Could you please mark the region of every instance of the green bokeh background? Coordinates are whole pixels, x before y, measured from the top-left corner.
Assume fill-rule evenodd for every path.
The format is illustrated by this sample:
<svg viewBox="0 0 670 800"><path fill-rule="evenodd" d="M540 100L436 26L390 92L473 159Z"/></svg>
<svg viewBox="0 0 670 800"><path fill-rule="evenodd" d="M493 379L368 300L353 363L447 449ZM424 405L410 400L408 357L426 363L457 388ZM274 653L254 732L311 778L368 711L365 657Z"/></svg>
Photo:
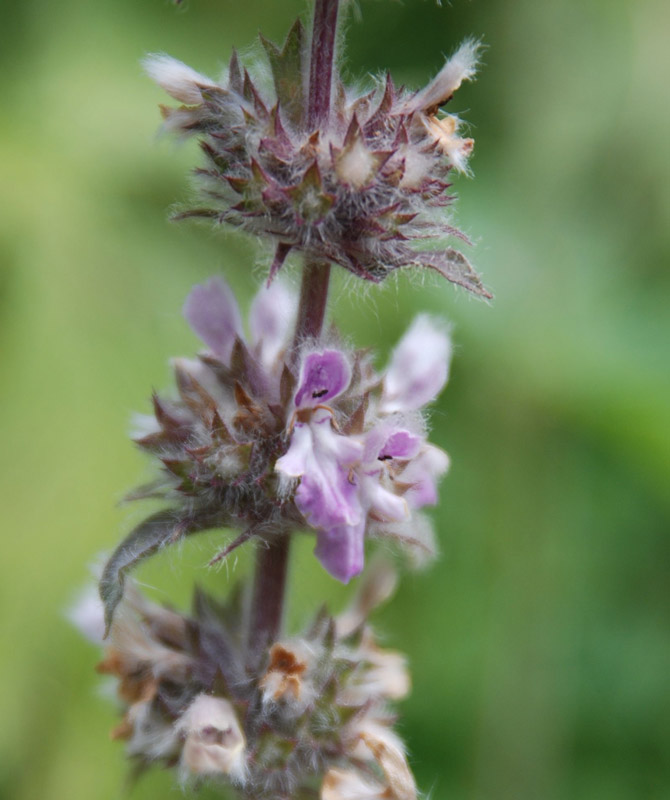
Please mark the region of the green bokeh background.
<svg viewBox="0 0 670 800"><path fill-rule="evenodd" d="M364 0L348 27L348 73L358 79L387 65L398 80L419 87L464 35L482 36L488 47L480 80L459 92L454 108L466 114L476 140L475 180L459 179L458 221L478 243L471 255L497 296L489 307L432 280L402 278L378 291L337 279L333 316L360 346L374 343L382 358L420 308L452 319L457 347L450 385L432 412L433 436L454 462L435 515L443 556L427 573L406 576L395 599L377 617L388 644L410 654L415 692L402 706L402 726L420 785L436 800L626 800L670 798L670 356L669 4L664 0L455 0L440 7L427 0ZM3 0L0 25L2 111L0 117L0 439L3 451L2 495L0 797L15 800L104 800L122 797L125 768L121 747L107 739L116 714L92 669L98 654L65 623L64 613L98 551L110 548L143 512L114 505L150 468L125 437L132 410L146 411L150 389L170 386L169 355L190 353L198 346L179 314L191 284L221 269L247 304L266 256L243 238L165 221L168 207L187 195L196 149L155 139L161 93L140 72L144 52L165 51L214 74L235 44L244 48L262 30L280 41L304 0L194 0L178 9L165 0ZM221 537L204 536L155 560L139 574L159 598L186 604L193 580L220 587L249 567L248 555L214 575L202 568ZM305 539L294 552L289 623L298 626L326 595L336 607L348 594L320 571ZM154 772L130 795L138 800L179 795L168 774Z"/></svg>

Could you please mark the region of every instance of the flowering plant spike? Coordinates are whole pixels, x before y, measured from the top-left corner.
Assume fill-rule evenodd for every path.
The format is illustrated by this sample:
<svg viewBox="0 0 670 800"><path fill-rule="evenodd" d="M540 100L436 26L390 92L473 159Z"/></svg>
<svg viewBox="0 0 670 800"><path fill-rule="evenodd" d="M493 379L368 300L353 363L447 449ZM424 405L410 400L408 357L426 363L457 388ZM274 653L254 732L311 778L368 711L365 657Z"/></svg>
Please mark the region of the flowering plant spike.
<svg viewBox="0 0 670 800"><path fill-rule="evenodd" d="M274 87L259 86L234 52L223 81L214 81L166 55L149 56L146 72L182 106L162 109L167 131L199 138L206 165L197 171L202 203L178 214L237 226L274 244L274 256L245 320L227 283L219 276L191 289L182 311L204 346L196 358L174 360L176 395L153 397L153 415L142 418L134 441L158 463L155 480L132 493L131 499L159 498L164 506L135 528L108 558L100 579L101 604L88 595L74 616L88 635L105 643L99 671L115 675L125 715L112 736L126 741L127 752L141 770L153 764L175 767L181 782L215 781L255 800L384 798L414 800L418 794L401 741L394 732L390 703L406 696L410 683L403 656L380 647L368 622L369 613L392 594L396 578L391 566L375 557L366 566L366 543L377 538L392 541L416 564L434 554L433 530L422 509L437 502L437 482L450 466L446 453L428 441L424 410L447 382L452 344L443 322L421 313L396 345L385 368L376 369L370 352L349 347L334 329L324 334L330 272L333 263L366 281L378 282L398 268L428 268L479 296L491 297L463 254L443 242L447 237L468 240L444 218L450 173L466 170L473 140L459 136L459 118L441 111L462 82L474 76L478 46L466 41L425 89L397 89L389 76L363 95L344 86L336 67L338 0L316 0L310 36L297 21L281 47L261 38ZM234 531L211 562L218 562L251 539L257 544L254 581L231 590L224 601L197 590L189 614L150 603L128 573L144 559L193 533L222 528ZM291 536L300 531L314 534L316 559L329 575L345 584L360 575L353 605L335 617L320 609L301 633L284 633L282 617ZM280 274L290 252L302 255L302 286L296 298Z"/></svg>

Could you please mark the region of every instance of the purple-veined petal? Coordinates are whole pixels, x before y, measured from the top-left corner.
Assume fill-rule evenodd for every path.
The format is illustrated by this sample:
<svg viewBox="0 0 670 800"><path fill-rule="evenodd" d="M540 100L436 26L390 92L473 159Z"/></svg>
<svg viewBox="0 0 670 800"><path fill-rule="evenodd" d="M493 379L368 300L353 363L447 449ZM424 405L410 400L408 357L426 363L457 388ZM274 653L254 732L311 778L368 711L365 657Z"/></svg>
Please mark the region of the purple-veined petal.
<svg viewBox="0 0 670 800"><path fill-rule="evenodd" d="M426 445L420 454L414 459L410 463L404 471L402 477L403 482L413 484L404 496L410 506L417 509L427 505L434 505L438 502L437 481L449 469L449 458L446 452L433 445Z"/></svg>
<svg viewBox="0 0 670 800"><path fill-rule="evenodd" d="M413 434L406 430L398 430L391 434L384 444L379 453L378 458L382 460L389 458L395 458L403 460L407 460L412 458L417 455L421 447L423 439L419 436Z"/></svg>
<svg viewBox="0 0 670 800"><path fill-rule="evenodd" d="M413 433L405 428L398 427L398 421L394 419L384 421L364 434L364 452L362 462L371 466L376 460L385 460L389 458L396 458L406 460L415 456L419 451L425 438Z"/></svg>
<svg viewBox="0 0 670 800"><path fill-rule="evenodd" d="M351 370L343 354L336 350L325 350L321 352L310 352L305 358L302 365L300 384L295 397L295 405L299 408L309 408L325 402L338 395L348 387L351 377Z"/></svg>
<svg viewBox="0 0 670 800"><path fill-rule="evenodd" d="M241 334L242 326L238 305L231 290L225 281L219 277L213 277L205 283L194 286L187 298L183 310L183 314L193 330L213 352L218 357L225 362L229 361L236 337Z"/></svg>
<svg viewBox="0 0 670 800"><path fill-rule="evenodd" d="M267 366L272 365L286 344L290 330L294 322L296 307L296 297L281 280L275 280L268 288L264 286L258 291L251 305L249 316L249 326L252 344L259 356L260 362Z"/></svg>
<svg viewBox="0 0 670 800"><path fill-rule="evenodd" d="M359 522L363 515L354 485L349 481L347 472L332 463L319 470L314 470L302 478L295 496L296 505L310 525L316 529L329 528L336 525L351 525Z"/></svg>
<svg viewBox="0 0 670 800"><path fill-rule="evenodd" d="M351 467L359 460L362 453L362 445L355 440L337 433L332 426L332 415L326 409L319 409L313 415L309 427L312 439L312 448L309 460L296 494L296 504L311 526L318 528L326 528L343 523L354 524L360 520L362 512L357 495L357 488L350 478Z"/></svg>
<svg viewBox="0 0 670 800"><path fill-rule="evenodd" d="M350 479L350 470L362 455L362 445L357 441L336 432L332 426L332 415L327 409L317 409L308 423L297 422L294 428L289 449L275 464L276 470L290 477L300 477L301 481L296 491L295 498L296 505L310 525L315 528L329 528L342 524L355 524L359 522L363 514L357 495L357 487Z"/></svg>
<svg viewBox="0 0 670 800"><path fill-rule="evenodd" d="M362 571L364 562L364 551L365 519L361 519L358 524L334 526L327 529L320 529L317 534L317 544L314 551L321 564L331 575L341 582L346 583Z"/></svg>
<svg viewBox="0 0 670 800"><path fill-rule="evenodd" d="M451 354L451 343L445 332L426 315L419 315L393 352L390 365L384 379L384 387L380 410L384 413L405 412L418 409L435 398L446 382Z"/></svg>

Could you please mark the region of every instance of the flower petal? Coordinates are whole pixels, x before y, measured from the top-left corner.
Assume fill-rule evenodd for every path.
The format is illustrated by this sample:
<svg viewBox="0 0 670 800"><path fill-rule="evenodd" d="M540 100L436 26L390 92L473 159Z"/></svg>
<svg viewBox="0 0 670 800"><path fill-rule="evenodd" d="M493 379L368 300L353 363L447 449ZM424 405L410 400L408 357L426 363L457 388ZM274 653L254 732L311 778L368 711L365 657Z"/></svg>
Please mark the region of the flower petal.
<svg viewBox="0 0 670 800"><path fill-rule="evenodd" d="M381 405L382 413L405 412L415 410L434 399L446 382L451 354L451 343L445 332L426 315L419 315L393 352L390 365L384 380L384 387Z"/></svg>
<svg viewBox="0 0 670 800"><path fill-rule="evenodd" d="M289 477L300 477L308 471L314 457L313 452L314 443L310 426L306 423L298 423L294 426L289 447L285 454L275 462L275 469Z"/></svg>
<svg viewBox="0 0 670 800"><path fill-rule="evenodd" d="M409 518L409 510L407 502L405 499L384 488L376 478L369 482L367 486L366 498L370 513L379 521L388 522L400 522Z"/></svg>
<svg viewBox="0 0 670 800"><path fill-rule="evenodd" d="M426 505L434 505L438 502L437 481L449 468L449 458L446 452L433 445L426 445L421 453L414 459L410 463L402 474L402 480L412 485L405 495L408 504L413 508L421 508Z"/></svg>
<svg viewBox="0 0 670 800"><path fill-rule="evenodd" d="M231 290L225 281L218 277L212 277L207 283L194 286L187 298L183 310L183 314L193 330L215 354L225 362L229 361L236 337L241 334L242 326L238 305Z"/></svg>
<svg viewBox="0 0 670 800"><path fill-rule="evenodd" d="M422 438L403 429L395 431L391 434L379 452L378 459L383 460L387 458L396 458L404 460L410 459L417 455L420 449L422 442Z"/></svg>
<svg viewBox="0 0 670 800"><path fill-rule="evenodd" d="M346 583L362 571L364 562L364 547L365 519L361 519L357 525L340 525L325 529L320 529L317 533L317 543L314 553L324 567L330 574L341 582Z"/></svg>
<svg viewBox="0 0 670 800"><path fill-rule="evenodd" d="M309 423L296 423L287 453L276 462L275 469L291 477L300 477L301 481L295 495L296 505L311 526L318 529L327 528L343 524L356 524L361 520L363 513L357 494L357 485L349 479L350 469L360 458L363 449L361 444L353 438L341 435L332 428L332 414L327 409L317 409Z"/></svg>
<svg viewBox="0 0 670 800"><path fill-rule="evenodd" d="M276 280L267 288L263 285L256 295L252 303L249 314L249 325L252 345L259 354L260 362L267 366L272 365L285 345L294 320L296 309L296 297L281 280Z"/></svg>
<svg viewBox="0 0 670 800"><path fill-rule="evenodd" d="M308 408L327 401L338 395L348 387L351 377L351 370L343 354L336 350L324 350L326 351L309 353L303 361L300 384L295 397L295 406L301 408Z"/></svg>
<svg viewBox="0 0 670 800"><path fill-rule="evenodd" d="M481 47L478 42L471 40L466 40L453 55L430 83L413 97L409 104L411 110L421 110L434 115L440 106L444 105L458 89L464 80L470 80L475 76Z"/></svg>

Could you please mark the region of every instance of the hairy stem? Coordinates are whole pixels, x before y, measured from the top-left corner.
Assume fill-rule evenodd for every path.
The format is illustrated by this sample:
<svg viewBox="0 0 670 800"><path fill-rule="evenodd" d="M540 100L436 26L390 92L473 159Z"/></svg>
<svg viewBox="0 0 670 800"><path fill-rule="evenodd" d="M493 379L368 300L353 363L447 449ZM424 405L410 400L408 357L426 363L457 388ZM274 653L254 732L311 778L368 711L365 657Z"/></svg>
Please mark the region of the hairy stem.
<svg viewBox="0 0 670 800"><path fill-rule="evenodd" d="M331 104L331 95L338 14L339 0L315 0L315 5L312 34L309 89L308 112L307 116L309 128L313 130L328 120Z"/></svg>
<svg viewBox="0 0 670 800"><path fill-rule="evenodd" d="M265 652L277 638L281 629L289 555L290 535L283 532L274 537L267 547L259 547L257 551L248 645L248 667L255 672L260 668ZM330 113L334 55L339 0L315 0L311 53L308 118L311 128L327 122ZM295 365L301 344L307 339L318 339L322 331L326 313L331 265L327 262L307 260L304 265L296 328L291 353L291 360Z"/></svg>
<svg viewBox="0 0 670 800"><path fill-rule="evenodd" d="M290 535L282 533L271 540L267 547L259 546L256 552L256 564L254 580L254 592L252 602L252 616L249 636L247 664L254 671L258 669L269 646L276 640L281 626L283 610L289 551Z"/></svg>
<svg viewBox="0 0 670 800"><path fill-rule="evenodd" d="M318 338L322 332L327 306L329 283L331 265L327 262L312 261L306 261L303 268L301 290L293 349L294 358L303 340L310 338Z"/></svg>

